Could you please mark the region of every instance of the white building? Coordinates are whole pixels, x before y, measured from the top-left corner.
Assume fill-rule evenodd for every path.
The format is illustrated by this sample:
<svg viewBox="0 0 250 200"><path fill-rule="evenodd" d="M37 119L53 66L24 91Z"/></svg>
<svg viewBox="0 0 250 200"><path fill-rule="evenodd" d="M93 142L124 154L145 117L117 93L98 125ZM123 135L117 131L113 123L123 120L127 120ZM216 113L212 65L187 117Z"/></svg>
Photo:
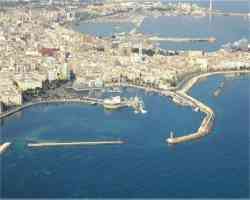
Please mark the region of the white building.
<svg viewBox="0 0 250 200"><path fill-rule="evenodd" d="M51 82L55 80L57 80L57 71L54 69L49 69L48 71L47 78L49 82Z"/></svg>

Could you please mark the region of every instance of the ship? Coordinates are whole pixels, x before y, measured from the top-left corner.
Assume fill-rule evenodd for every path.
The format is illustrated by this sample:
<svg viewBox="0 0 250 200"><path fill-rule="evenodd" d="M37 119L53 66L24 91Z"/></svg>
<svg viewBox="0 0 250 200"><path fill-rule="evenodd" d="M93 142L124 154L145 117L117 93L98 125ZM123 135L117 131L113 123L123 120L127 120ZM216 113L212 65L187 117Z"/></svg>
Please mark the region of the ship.
<svg viewBox="0 0 250 200"><path fill-rule="evenodd" d="M117 96L115 97L104 99L103 104L104 108L109 109L116 109L121 108L127 106L126 102L122 100L120 96Z"/></svg>

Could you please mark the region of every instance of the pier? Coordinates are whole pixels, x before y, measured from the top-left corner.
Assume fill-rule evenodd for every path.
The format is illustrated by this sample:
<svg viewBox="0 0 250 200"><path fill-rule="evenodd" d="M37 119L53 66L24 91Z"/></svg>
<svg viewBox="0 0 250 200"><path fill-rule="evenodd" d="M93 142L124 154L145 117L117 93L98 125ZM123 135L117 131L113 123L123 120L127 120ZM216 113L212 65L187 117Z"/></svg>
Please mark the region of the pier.
<svg viewBox="0 0 250 200"><path fill-rule="evenodd" d="M1 145L0 146L0 155L4 153L9 147L11 144L10 142L7 142Z"/></svg>
<svg viewBox="0 0 250 200"><path fill-rule="evenodd" d="M97 141L89 142L91 141L81 142L52 142L36 143L30 143L26 145L29 147L55 147L60 146L58 147L67 146L83 146L100 145L104 145L119 144L123 144L126 142L119 140L115 141Z"/></svg>
<svg viewBox="0 0 250 200"><path fill-rule="evenodd" d="M163 42L161 41L166 42L207 42L212 43L216 42L216 38L215 37L201 38L179 38L163 37L154 36L149 38L150 41L159 42Z"/></svg>
<svg viewBox="0 0 250 200"><path fill-rule="evenodd" d="M214 11L210 14L222 16L233 16L244 17L248 17L249 15L249 13L231 12L216 11Z"/></svg>

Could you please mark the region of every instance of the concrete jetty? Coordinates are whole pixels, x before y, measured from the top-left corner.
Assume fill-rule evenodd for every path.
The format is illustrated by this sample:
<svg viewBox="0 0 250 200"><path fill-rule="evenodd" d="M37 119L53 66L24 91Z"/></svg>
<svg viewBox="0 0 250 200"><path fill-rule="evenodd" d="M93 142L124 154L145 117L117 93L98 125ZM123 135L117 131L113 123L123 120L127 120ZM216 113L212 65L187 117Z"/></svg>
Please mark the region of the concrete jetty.
<svg viewBox="0 0 250 200"><path fill-rule="evenodd" d="M160 41L171 42L206 42L213 43L217 40L216 39L215 37L201 38L178 38L164 37L152 36L154 37L150 37L149 40L151 41L162 42Z"/></svg>
<svg viewBox="0 0 250 200"><path fill-rule="evenodd" d="M95 145L104 145L119 144L123 144L126 142L119 140L115 141L95 141L89 142L91 141L79 142L52 142L36 143L30 143L26 145L29 147L48 147L65 146L84 146L84 145L88 146Z"/></svg>
<svg viewBox="0 0 250 200"><path fill-rule="evenodd" d="M11 144L10 142L7 142L1 145L0 146L0 155L4 153Z"/></svg>
<svg viewBox="0 0 250 200"><path fill-rule="evenodd" d="M214 119L214 114L213 110L204 104L183 92L179 91L180 92L176 92L175 95L180 97L186 101L190 106L197 108L199 108L200 111L205 113L206 115L201 124L200 128L195 132L187 135L176 137L171 137L166 140L169 144L176 144L192 140L200 138L208 134L211 130L213 125Z"/></svg>
<svg viewBox="0 0 250 200"><path fill-rule="evenodd" d="M217 15L221 16L219 15L224 16L233 16L244 17L248 17L249 15L249 13L245 13L241 12L242 13L238 12L228 12L218 11L214 11L211 13L207 13L210 14Z"/></svg>

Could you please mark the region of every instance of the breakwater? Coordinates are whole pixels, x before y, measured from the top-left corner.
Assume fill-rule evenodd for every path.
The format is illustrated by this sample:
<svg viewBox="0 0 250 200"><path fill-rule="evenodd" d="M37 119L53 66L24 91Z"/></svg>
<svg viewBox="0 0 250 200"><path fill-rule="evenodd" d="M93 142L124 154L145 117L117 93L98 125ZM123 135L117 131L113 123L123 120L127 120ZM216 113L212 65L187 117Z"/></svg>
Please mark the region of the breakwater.
<svg viewBox="0 0 250 200"><path fill-rule="evenodd" d="M167 37L163 37L153 36L155 37L150 37L149 39L150 41L161 42L205 42L214 43L216 40L217 39L213 37L203 38L175 38Z"/></svg>
<svg viewBox="0 0 250 200"><path fill-rule="evenodd" d="M206 115L201 124L199 129L196 132L182 136L174 137L174 135L172 135L168 138L166 140L167 143L172 144L176 144L196 139L198 139L210 133L213 126L213 124L215 117L214 111L209 107L198 100L188 95L187 93L192 87L195 84L202 78L213 75L220 74L224 74L245 73L250 73L250 71L248 70L238 70L236 71L227 71L211 72L203 74L201 74L197 76L192 78L184 84L182 88L174 92L170 93L170 97L171 95L173 99L179 99L180 103L185 105L189 105L193 107L197 108L202 112L206 114Z"/></svg>
<svg viewBox="0 0 250 200"><path fill-rule="evenodd" d="M8 148L11 144L10 142L7 142L1 145L0 146L0 155L4 153Z"/></svg>
<svg viewBox="0 0 250 200"><path fill-rule="evenodd" d="M91 141L81 142L52 142L36 143L30 143L26 145L29 147L48 147L65 146L81 146L88 145L86 146L91 145L104 145L119 144L123 144L126 142L119 140L115 141L95 141L89 142Z"/></svg>

